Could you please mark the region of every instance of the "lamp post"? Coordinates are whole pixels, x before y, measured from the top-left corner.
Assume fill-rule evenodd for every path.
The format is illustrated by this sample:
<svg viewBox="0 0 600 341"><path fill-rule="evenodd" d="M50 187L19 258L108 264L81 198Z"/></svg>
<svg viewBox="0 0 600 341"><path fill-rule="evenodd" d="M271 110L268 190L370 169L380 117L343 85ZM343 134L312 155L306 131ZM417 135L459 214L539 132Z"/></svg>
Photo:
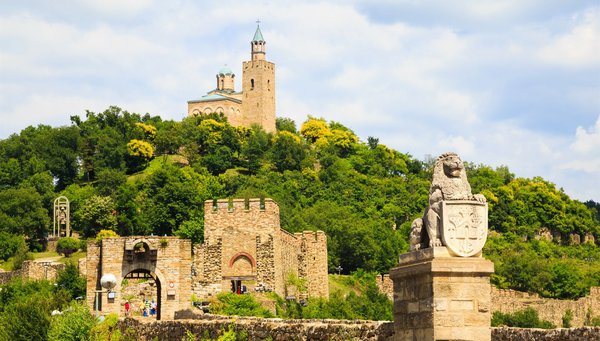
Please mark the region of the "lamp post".
<svg viewBox="0 0 600 341"><path fill-rule="evenodd" d="M110 294L112 287L113 289L116 285L116 277L112 274L104 274L101 278L100 282L102 287L103 288L107 290L106 292ZM103 289L99 290L95 290L95 308L96 316L98 316L99 304L99 293L105 292L102 290Z"/></svg>
<svg viewBox="0 0 600 341"><path fill-rule="evenodd" d="M334 269L338 272L338 275L340 275L342 270L344 269L340 266L338 266Z"/></svg>

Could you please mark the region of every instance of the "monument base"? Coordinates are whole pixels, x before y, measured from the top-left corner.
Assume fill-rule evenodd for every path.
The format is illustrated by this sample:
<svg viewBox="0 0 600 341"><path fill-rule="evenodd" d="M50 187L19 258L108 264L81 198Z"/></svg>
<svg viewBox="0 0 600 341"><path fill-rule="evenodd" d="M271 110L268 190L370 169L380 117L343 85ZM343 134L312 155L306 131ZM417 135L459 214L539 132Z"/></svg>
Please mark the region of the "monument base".
<svg viewBox="0 0 600 341"><path fill-rule="evenodd" d="M394 325L395 333L394 340L410 341L456 340L491 341L490 285L489 278L494 271L494 266L491 261L478 257L451 257L445 247L436 247L411 252L401 255L399 264L389 272L394 285Z"/></svg>

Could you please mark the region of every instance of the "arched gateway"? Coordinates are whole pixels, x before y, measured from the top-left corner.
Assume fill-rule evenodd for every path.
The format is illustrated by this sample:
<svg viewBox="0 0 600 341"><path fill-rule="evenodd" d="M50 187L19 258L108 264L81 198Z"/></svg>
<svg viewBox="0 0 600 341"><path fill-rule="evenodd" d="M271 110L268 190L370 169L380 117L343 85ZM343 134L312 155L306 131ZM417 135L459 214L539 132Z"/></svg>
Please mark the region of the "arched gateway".
<svg viewBox="0 0 600 341"><path fill-rule="evenodd" d="M191 241L176 237L132 236L129 237L106 238L99 242L89 241L87 245L86 270L87 276L87 302L92 310L98 309L102 314L115 313L122 315L125 300L121 294L123 278L153 278L156 284L157 300L157 319L173 319L176 311L185 309L190 306L191 280ZM101 288L100 281L101 277L107 274L113 274L117 280L116 286L112 289L110 294Z"/></svg>

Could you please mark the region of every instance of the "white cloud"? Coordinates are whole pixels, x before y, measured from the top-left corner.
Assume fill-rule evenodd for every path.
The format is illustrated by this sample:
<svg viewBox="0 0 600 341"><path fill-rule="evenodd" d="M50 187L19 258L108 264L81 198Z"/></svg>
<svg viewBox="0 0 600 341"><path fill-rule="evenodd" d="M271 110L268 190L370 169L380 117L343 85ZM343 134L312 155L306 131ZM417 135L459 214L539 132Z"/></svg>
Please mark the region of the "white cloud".
<svg viewBox="0 0 600 341"><path fill-rule="evenodd" d="M562 66L573 67L578 68L600 66L600 9L586 11L583 15L577 15L572 19L577 24L568 32L560 34L553 38L547 45L543 47L539 53L539 58L546 62Z"/></svg>

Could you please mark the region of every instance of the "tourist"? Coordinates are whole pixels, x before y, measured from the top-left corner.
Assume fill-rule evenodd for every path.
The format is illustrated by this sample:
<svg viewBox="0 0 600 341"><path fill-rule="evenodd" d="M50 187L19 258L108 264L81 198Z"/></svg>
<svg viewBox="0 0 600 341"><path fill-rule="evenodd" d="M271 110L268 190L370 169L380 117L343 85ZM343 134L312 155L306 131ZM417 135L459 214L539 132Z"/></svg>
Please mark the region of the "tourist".
<svg viewBox="0 0 600 341"><path fill-rule="evenodd" d="M150 315L152 316L156 315L156 311L157 305L153 298L150 306Z"/></svg>
<svg viewBox="0 0 600 341"><path fill-rule="evenodd" d="M124 305L125 313L125 314L128 318L129 315L130 309L130 304L128 300L127 299Z"/></svg>

